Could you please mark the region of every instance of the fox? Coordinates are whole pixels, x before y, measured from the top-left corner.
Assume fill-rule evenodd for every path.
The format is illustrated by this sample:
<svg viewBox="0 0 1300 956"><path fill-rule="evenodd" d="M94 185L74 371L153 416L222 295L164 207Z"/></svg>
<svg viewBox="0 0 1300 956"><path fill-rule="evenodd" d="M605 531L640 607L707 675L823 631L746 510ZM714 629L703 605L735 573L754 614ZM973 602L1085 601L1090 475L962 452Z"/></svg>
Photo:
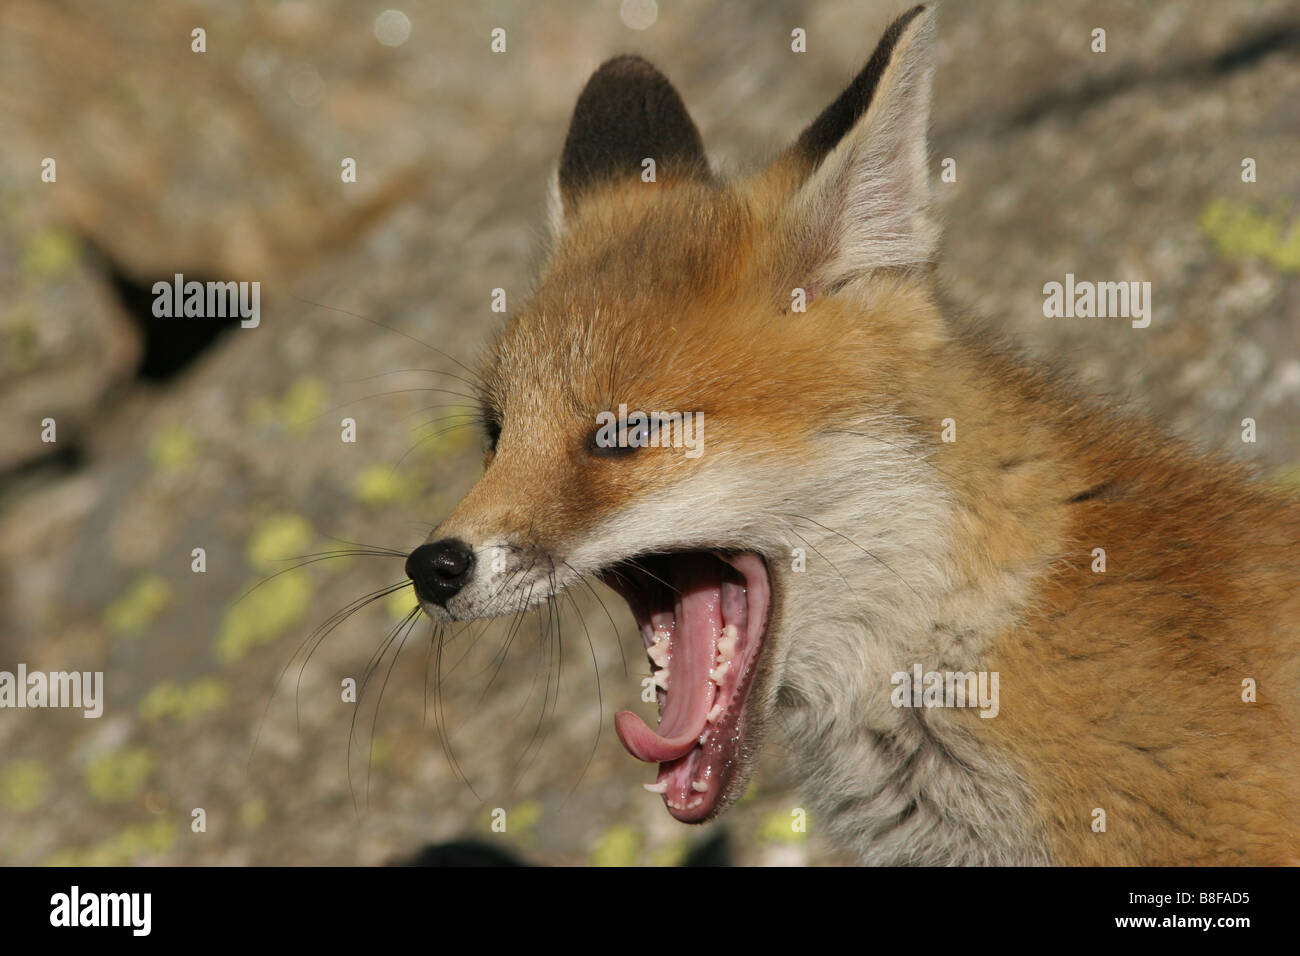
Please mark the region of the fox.
<svg viewBox="0 0 1300 956"><path fill-rule="evenodd" d="M769 738L779 732L814 826L837 852L862 865L1280 865L1300 862L1300 503L1248 466L1181 440L941 305L936 268L940 239L928 152L936 11L922 4L895 19L858 75L793 141L757 170L719 171L674 85L644 58L625 54L601 64L579 94L551 185L551 241L528 299L507 319L484 356L478 396L487 449L478 481L404 563L423 612L438 623L514 615L588 579L602 582L629 606L654 676L658 723L622 710L613 727L630 756L658 767L651 789L678 822L711 821L745 794ZM951 675L985 707L931 693L930 674ZM696 422L693 456L677 441L683 423Z"/></svg>

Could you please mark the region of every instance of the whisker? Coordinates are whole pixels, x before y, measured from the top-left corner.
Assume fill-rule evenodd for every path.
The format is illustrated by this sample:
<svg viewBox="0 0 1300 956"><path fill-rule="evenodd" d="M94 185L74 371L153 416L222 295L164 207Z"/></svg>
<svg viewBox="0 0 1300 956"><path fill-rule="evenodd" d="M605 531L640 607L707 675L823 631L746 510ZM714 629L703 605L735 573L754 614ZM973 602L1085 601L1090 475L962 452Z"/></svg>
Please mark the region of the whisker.
<svg viewBox="0 0 1300 956"><path fill-rule="evenodd" d="M470 626L458 633L457 637L467 631L473 632L468 645L447 673L448 676L456 670L468 657L471 652L490 627L494 619L484 618L476 621L470 622ZM494 599L514 577L526 574L531 568L518 570L512 574L510 578L503 582L489 599ZM479 673L491 666L490 662Z"/></svg>
<svg viewBox="0 0 1300 956"><path fill-rule="evenodd" d="M301 561L297 564L277 571L264 578L245 591L232 603L232 607L238 604L264 585L283 574L322 561L351 556L405 557L403 552L358 547L354 549L346 549L273 559L277 561Z"/></svg>
<svg viewBox="0 0 1300 956"><path fill-rule="evenodd" d="M809 522L845 540L869 556L892 574L919 598L922 596L894 569L876 555L847 536L810 518L795 514L786 514L786 516Z"/></svg>
<svg viewBox="0 0 1300 956"><path fill-rule="evenodd" d="M476 405L468 405L461 402L437 403L414 409L399 416L394 421L400 423L413 416L438 409L466 409L468 410L455 415L447 415L442 418L414 426L413 432L443 424L448 420L454 418L464 418L474 421L480 421L484 419Z"/></svg>
<svg viewBox="0 0 1300 956"><path fill-rule="evenodd" d="M480 419L475 418L445 428L435 433L422 437L397 460L393 467L395 469L401 465L415 450L425 443L461 428L474 426L480 423ZM445 424L446 419L438 424ZM455 416L448 416L449 419Z"/></svg>
<svg viewBox="0 0 1300 956"><path fill-rule="evenodd" d="M405 580L396 584L387 586L353 602L342 611L334 614L327 621L328 627L317 637L315 633L309 639L316 637L304 660L295 683L295 727L297 732L301 733L300 702L301 682L310 659L328 636L350 617L364 608L406 587L410 582ZM360 699L362 688L358 686L358 702Z"/></svg>
<svg viewBox="0 0 1300 956"><path fill-rule="evenodd" d="M591 656L598 700L598 719L591 749L577 778L560 805L564 806L576 791L592 762L599 745L601 732L604 722L603 700L597 655L581 609L570 591L566 590L564 594L577 614L582 625Z"/></svg>
<svg viewBox="0 0 1300 956"><path fill-rule="evenodd" d="M438 731L440 743L455 776L462 781L480 803L482 798L462 768L454 750L446 713L446 699L442 689L442 673L441 668L442 654L447 641L443 639L446 629L446 625L439 625L436 641L437 651L435 655L435 724Z"/></svg>
<svg viewBox="0 0 1300 956"><path fill-rule="evenodd" d="M352 774L352 749L357 720L361 710L365 688L378 663L382 661L388 649L397 638L398 633L413 620L419 608L408 613L390 630L377 651L373 653L358 688L356 705L354 707L349 729L346 760L349 787L355 813L359 814ZM367 754L366 797L366 806L369 806L369 792L370 770L373 754ZM378 704L374 714L376 722L378 717ZM394 663L400 652L400 646L398 654L394 656ZM371 750L373 752L373 729Z"/></svg>
<svg viewBox="0 0 1300 956"><path fill-rule="evenodd" d="M390 553L395 556L400 556L405 557L408 552L347 540L331 535L325 534L321 536L328 538L333 541L353 547L369 549L373 551Z"/></svg>
<svg viewBox="0 0 1300 956"><path fill-rule="evenodd" d="M477 382L481 383L482 379L479 373L448 353L401 330L397 329L364 315L310 300L290 293L291 297L303 303L343 314L349 315L403 337L436 353L450 360L470 375Z"/></svg>
<svg viewBox="0 0 1300 956"><path fill-rule="evenodd" d="M326 416L355 404L394 395L424 392L437 392L460 398L469 403L477 403L477 397L453 390L431 387L388 390L375 393L341 402L325 409L317 414L304 419L287 423L293 428L303 428L317 422Z"/></svg>
<svg viewBox="0 0 1300 956"><path fill-rule="evenodd" d="M366 803L369 807L374 745L374 736L377 729L383 697L394 669L407 640L421 612L418 606L410 611L402 621L405 625L398 642L397 650L393 655L380 690L374 712L374 719L371 730L371 742L368 754L366 785Z"/></svg>
<svg viewBox="0 0 1300 956"><path fill-rule="evenodd" d="M669 590L675 593L680 593L679 589L670 584L640 565L637 558L633 558L625 559L622 563L630 565L659 583ZM638 557L644 558L647 555L642 555Z"/></svg>
<svg viewBox="0 0 1300 956"><path fill-rule="evenodd" d="M508 656L509 650L514 638L514 628L507 635L507 640L503 645L502 649L497 652L489 663L478 673L482 673L496 661L496 667L491 677L478 698L481 704L498 676ZM510 581L517 576L525 576L530 573L536 562L535 560L529 567L516 574L512 574L496 593L499 594ZM526 601L520 604L520 613L526 612L528 608ZM527 599L531 599L532 588L530 587Z"/></svg>
<svg viewBox="0 0 1300 956"><path fill-rule="evenodd" d="M371 603L399 590L410 582L404 581L383 587L351 602L339 611L335 612L302 641L279 672L273 684L255 733L248 759L251 763L277 690L288 670L306 647L310 645L312 649L304 660L295 687L295 724L297 732L301 732L300 712L298 705L302 675L307 663L317 647L336 628L357 611Z"/></svg>
<svg viewBox="0 0 1300 956"><path fill-rule="evenodd" d="M461 382L472 388L478 388L481 383L478 379L471 379L443 369L435 369L419 367L412 368L401 368L352 379L343 380L344 384L355 384L372 380L390 375L407 373L422 372L446 376Z"/></svg>
<svg viewBox="0 0 1300 956"><path fill-rule="evenodd" d="M512 768L512 776L516 781L520 780L530 767L545 738L543 731L551 695L552 673L554 658L552 637L555 625L552 602L547 601L545 616L538 614L539 630L539 664L544 663L545 682L542 703L537 722L529 741Z"/></svg>
<svg viewBox="0 0 1300 956"><path fill-rule="evenodd" d="M828 429L827 434L844 434L871 439L899 450L915 458L951 480L956 484L960 484L956 476L937 466L927 457L899 443L890 441L873 434L842 429Z"/></svg>
<svg viewBox="0 0 1300 956"><path fill-rule="evenodd" d="M797 537L824 561L832 567L850 592L856 593L846 578L837 566L832 562L806 538L792 526L787 529Z"/></svg>
<svg viewBox="0 0 1300 956"><path fill-rule="evenodd" d="M600 605L610 623L612 632L615 636L615 641L618 648L622 662L624 676L628 676L628 664L625 652L619 636L619 629L601 596L588 580L586 575L581 574L570 564L566 561L562 561L575 575L578 582L584 585Z"/></svg>

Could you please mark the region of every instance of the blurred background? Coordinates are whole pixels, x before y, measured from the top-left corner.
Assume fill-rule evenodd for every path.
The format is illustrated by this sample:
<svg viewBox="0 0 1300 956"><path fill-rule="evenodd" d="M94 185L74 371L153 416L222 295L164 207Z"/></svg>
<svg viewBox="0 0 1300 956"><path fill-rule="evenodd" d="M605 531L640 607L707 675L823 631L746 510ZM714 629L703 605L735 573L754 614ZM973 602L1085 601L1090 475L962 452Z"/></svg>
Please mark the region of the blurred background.
<svg viewBox="0 0 1300 956"><path fill-rule="evenodd" d="M493 288L519 304L536 269L547 185L577 92L596 64L620 51L646 54L676 82L713 155L728 168L762 161L792 139L859 69L902 3L619 0L534 4L319 0L101 3L94 0L5 0L0 22L0 669L104 671L105 715L53 710L0 710L0 863L375 864L411 856L425 843L475 837L544 863L672 864L722 826L740 863L836 862L816 833L791 832L797 782L783 775L779 736L744 804L705 830L680 827L641 786L654 772L626 755L611 730L615 710L636 707L647 665L627 613L610 592L574 593L558 634L533 617L512 636L501 625L469 627L436 653L425 625L393 631L414 601L402 590L360 608L318 643L312 635L353 601L402 580L402 557L382 553L293 561L357 544L406 553L475 480L481 444L463 409L464 374L503 317L491 311ZM940 11L932 156L956 159L957 182L935 185L948 233L941 275L950 301L1072 368L1095 388L1149 409L1178 433L1259 465L1270 480L1300 485L1300 12L1291 0L1051 3L947 0ZM261 326L151 317L152 283L173 277L261 282ZM1151 281L1152 326L1134 331L1125 320L1044 319L1042 285L1072 272L1081 279ZM342 701L341 682L371 672L358 705ZM1258 443L1241 443L1242 418L1258 421ZM339 441L343 417L356 419L357 443ZM791 52L793 29L806 30L807 53ZM41 442L44 418L57 421L57 442ZM506 53L490 51L492 29L505 30ZM1257 182L1241 181L1244 158L1256 160ZM356 160L356 183L341 181L343 159ZM1106 29L1106 53L1091 52L1096 27ZM41 181L43 159L56 160L56 181ZM205 810L206 832L192 832L193 809ZM190 49L201 26L207 52Z"/></svg>

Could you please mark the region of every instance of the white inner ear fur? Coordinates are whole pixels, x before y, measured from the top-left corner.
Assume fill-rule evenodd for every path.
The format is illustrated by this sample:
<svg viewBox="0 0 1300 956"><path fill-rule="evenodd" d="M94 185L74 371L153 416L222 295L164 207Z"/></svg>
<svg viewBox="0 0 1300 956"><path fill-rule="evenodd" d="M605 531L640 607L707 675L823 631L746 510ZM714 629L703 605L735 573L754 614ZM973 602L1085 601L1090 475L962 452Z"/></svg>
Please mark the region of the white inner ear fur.
<svg viewBox="0 0 1300 956"><path fill-rule="evenodd" d="M553 249L562 233L564 226L564 211L559 179L559 166L558 161L554 166L548 179L547 200L547 222L549 243Z"/></svg>
<svg viewBox="0 0 1300 956"><path fill-rule="evenodd" d="M788 212L791 230L814 251L814 286L830 291L872 269L921 265L934 259L940 230L929 214L930 197L927 138L933 70L932 55L933 14L927 10L911 23L896 46L867 111L822 162L791 200Z"/></svg>

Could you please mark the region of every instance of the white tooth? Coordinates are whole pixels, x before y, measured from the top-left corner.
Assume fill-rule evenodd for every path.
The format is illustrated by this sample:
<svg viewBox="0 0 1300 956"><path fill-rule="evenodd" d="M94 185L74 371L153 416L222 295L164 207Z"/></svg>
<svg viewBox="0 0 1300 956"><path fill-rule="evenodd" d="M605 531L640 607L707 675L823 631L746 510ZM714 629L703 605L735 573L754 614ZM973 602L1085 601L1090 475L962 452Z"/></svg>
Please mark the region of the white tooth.
<svg viewBox="0 0 1300 956"><path fill-rule="evenodd" d="M649 792L657 794L662 794L666 792L668 785L666 781L650 784L643 784L643 787Z"/></svg>
<svg viewBox="0 0 1300 956"><path fill-rule="evenodd" d="M717 721L724 711L724 706L720 703L714 705L707 716L707 721L712 723Z"/></svg>
<svg viewBox="0 0 1300 956"><path fill-rule="evenodd" d="M670 654L667 643L661 642L657 642L647 649L648 656L655 665L660 667L664 667L668 665Z"/></svg>
<svg viewBox="0 0 1300 956"><path fill-rule="evenodd" d="M719 663L724 663L733 659L736 649L739 633L737 627L733 624L729 624L724 629L722 634L717 643L717 657Z"/></svg>
<svg viewBox="0 0 1300 956"><path fill-rule="evenodd" d="M666 691L668 688L668 681L669 673L666 668L658 671L653 675L655 684L658 688Z"/></svg>
<svg viewBox="0 0 1300 956"><path fill-rule="evenodd" d="M721 664L710 672L710 678L716 683L721 684L727 675L731 666L730 662Z"/></svg>
<svg viewBox="0 0 1300 956"><path fill-rule="evenodd" d="M707 792L708 788L708 784L703 781L697 781L692 782L691 786L694 791L701 793Z"/></svg>
<svg viewBox="0 0 1300 956"><path fill-rule="evenodd" d="M699 742L700 745L704 745L707 741L708 735L707 731L700 735Z"/></svg>
<svg viewBox="0 0 1300 956"><path fill-rule="evenodd" d="M702 796L690 802L686 809L694 809L702 805L703 801Z"/></svg>

